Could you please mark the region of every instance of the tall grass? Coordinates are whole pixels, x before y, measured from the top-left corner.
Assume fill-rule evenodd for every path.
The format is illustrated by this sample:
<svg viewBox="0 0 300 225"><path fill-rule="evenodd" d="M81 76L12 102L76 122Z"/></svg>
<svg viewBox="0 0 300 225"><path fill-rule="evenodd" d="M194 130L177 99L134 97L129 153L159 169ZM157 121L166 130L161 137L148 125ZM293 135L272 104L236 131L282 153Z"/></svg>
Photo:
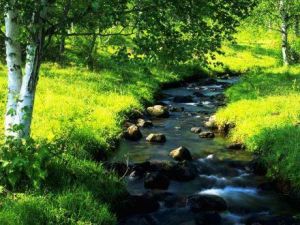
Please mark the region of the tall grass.
<svg viewBox="0 0 300 225"><path fill-rule="evenodd" d="M229 104L224 108L219 110L217 114L217 121L219 125L230 124L236 125L230 132L230 140L238 142L242 142L246 144L247 150L259 153L269 169L268 173L270 177L283 179L291 183L294 188L300 188L300 164L297 162L300 157L300 131L299 127L300 119L300 65L294 65L287 67L281 66L279 37L275 34L268 36L269 32L260 33L258 36L249 36L249 30L240 33L237 37L238 44L226 46L230 53L228 57L226 55L220 58L228 68L245 73L241 78L240 82L227 90L226 94L229 100ZM259 39L253 43L253 37ZM300 40L294 40L296 44Z"/></svg>

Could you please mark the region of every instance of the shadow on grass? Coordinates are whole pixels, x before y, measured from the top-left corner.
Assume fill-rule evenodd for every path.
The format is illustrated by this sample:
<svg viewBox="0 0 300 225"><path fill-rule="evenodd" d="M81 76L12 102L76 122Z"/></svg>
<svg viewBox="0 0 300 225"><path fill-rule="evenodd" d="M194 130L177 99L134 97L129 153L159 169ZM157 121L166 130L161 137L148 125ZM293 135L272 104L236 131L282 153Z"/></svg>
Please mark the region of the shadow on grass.
<svg viewBox="0 0 300 225"><path fill-rule="evenodd" d="M286 95L292 93L298 94L300 91L300 77L288 71L276 72L266 72L265 70L257 68L257 69L250 72L242 78L241 82L228 89L226 93L229 98L231 102L246 99L255 99L259 97L265 97L275 95Z"/></svg>
<svg viewBox="0 0 300 225"><path fill-rule="evenodd" d="M278 49L274 48L267 48L262 45L263 44L255 44L238 44L232 45L232 48L236 51L243 51L250 52L257 58L261 58L267 56L275 58L279 60L281 60L280 50L279 52Z"/></svg>

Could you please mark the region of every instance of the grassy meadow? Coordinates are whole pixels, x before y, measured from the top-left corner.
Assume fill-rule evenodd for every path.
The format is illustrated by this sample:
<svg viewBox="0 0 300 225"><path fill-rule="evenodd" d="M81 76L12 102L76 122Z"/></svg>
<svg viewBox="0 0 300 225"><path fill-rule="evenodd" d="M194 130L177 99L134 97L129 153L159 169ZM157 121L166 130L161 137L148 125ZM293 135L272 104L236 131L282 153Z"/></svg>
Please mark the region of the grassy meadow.
<svg viewBox="0 0 300 225"><path fill-rule="evenodd" d="M179 66L170 69L160 66L152 66L127 62L120 65L104 57L100 69L93 72L84 67L70 65L62 67L58 64L46 63L42 65L41 74L36 98L32 129L33 138L37 141L37 149L49 148L54 150L57 154L52 157L46 166L48 172L40 190L25 191L17 189L11 192L2 187L0 191L0 224L7 225L62 224L91 224L112 225L116 223L116 217L114 213L120 201L126 194L123 181L104 169L102 165L94 161L100 158L103 152L110 153L122 131L121 125L133 109L142 109L143 104L153 102L155 94L163 83L178 81L193 74L195 67ZM3 138L3 129L7 84L6 66L0 65L0 94L1 98L0 111L2 115L0 123L0 134Z"/></svg>
<svg viewBox="0 0 300 225"><path fill-rule="evenodd" d="M272 178L282 178L296 189L300 189L300 166L299 166L300 152L300 66L295 64L288 67L283 66L280 57L280 38L279 34L271 32L252 31L245 29L237 35L237 43L232 45L225 45L226 56L218 56L228 70L244 73L239 83L233 86L227 90L226 95L229 101L229 105L219 110L217 114L217 121L219 125L230 124L236 125L230 132L230 139L234 142L242 142L246 144L247 150L259 154L263 162L268 167L268 175ZM300 40L291 35L292 47L299 52L299 46Z"/></svg>

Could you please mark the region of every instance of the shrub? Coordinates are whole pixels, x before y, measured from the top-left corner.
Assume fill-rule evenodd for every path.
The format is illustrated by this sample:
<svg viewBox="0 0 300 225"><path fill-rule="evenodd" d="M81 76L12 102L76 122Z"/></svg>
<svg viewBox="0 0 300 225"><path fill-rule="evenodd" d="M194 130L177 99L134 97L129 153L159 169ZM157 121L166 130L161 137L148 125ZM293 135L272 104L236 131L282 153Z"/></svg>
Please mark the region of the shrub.
<svg viewBox="0 0 300 225"><path fill-rule="evenodd" d="M46 178L47 174L46 167L50 159L50 155L51 149L50 145L43 142L41 144L37 144L31 139L25 140L7 139L5 144L0 146L0 179L1 183L10 189L26 189L26 187L30 187L39 188L42 182Z"/></svg>

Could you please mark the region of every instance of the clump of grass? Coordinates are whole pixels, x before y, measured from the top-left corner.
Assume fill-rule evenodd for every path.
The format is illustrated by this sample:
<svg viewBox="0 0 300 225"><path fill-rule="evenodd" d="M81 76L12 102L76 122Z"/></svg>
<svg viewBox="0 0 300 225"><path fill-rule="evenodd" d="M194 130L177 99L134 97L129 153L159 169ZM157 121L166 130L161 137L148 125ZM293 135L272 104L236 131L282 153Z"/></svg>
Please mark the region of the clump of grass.
<svg viewBox="0 0 300 225"><path fill-rule="evenodd" d="M100 204L93 196L92 194L84 188L79 187L79 188L68 189L61 193L55 196L50 194L39 195L35 194L18 194L10 195L5 198L2 198L2 203L0 211L0 224L7 225L26 225L59 224L63 225L72 224L89 224L110 225L116 223L116 216L112 214L108 206L104 204Z"/></svg>

